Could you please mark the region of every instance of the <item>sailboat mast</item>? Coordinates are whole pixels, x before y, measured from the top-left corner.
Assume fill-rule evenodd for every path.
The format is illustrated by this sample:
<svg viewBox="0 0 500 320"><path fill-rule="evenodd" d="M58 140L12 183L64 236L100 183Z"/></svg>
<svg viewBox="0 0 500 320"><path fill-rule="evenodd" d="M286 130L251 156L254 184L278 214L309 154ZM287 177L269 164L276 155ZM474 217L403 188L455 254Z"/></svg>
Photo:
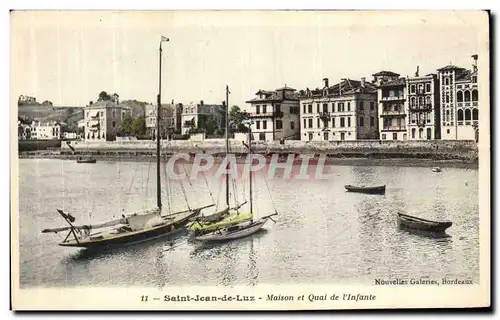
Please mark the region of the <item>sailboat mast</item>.
<svg viewBox="0 0 500 320"><path fill-rule="evenodd" d="M161 98L161 82L162 48L162 41L160 41L159 52L159 92L157 98L157 104L156 127L156 132L157 148L156 152L157 168L157 205L160 210L162 206L161 199L161 188L160 165L160 120Z"/></svg>
<svg viewBox="0 0 500 320"><path fill-rule="evenodd" d="M249 170L249 193L250 209L250 213L253 217L253 206L252 191L253 193L252 186L252 170ZM251 162L250 165L251 167L253 160L251 154L252 154L251 145L252 141L252 134L251 125L250 123L248 130L248 154Z"/></svg>
<svg viewBox="0 0 500 320"><path fill-rule="evenodd" d="M229 103L228 99L229 93L228 85L226 85L226 98L225 105L226 103L225 128L226 152L225 153L226 161L228 161L229 143L229 128L228 124L229 120ZM226 173L226 204L229 208L229 175L230 174ZM228 165L229 167L229 161L228 163L227 167Z"/></svg>

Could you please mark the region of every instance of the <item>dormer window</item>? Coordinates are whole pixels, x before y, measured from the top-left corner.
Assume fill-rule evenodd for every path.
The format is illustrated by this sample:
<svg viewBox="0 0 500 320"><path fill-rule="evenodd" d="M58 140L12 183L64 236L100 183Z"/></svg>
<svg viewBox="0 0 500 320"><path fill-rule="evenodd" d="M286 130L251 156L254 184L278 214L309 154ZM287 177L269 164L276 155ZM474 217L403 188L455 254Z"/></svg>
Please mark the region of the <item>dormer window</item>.
<svg viewBox="0 0 500 320"><path fill-rule="evenodd" d="M473 76L471 77L472 83L477 83L477 76Z"/></svg>

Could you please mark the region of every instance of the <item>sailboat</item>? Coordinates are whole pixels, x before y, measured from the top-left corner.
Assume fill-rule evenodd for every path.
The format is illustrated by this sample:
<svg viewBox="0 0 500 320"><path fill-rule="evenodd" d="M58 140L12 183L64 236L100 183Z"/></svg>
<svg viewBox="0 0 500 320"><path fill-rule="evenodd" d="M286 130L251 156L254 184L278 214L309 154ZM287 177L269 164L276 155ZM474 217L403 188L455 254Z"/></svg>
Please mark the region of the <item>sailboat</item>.
<svg viewBox="0 0 500 320"><path fill-rule="evenodd" d="M192 235L197 236L205 234L221 228L235 225L252 220L252 213L240 213L239 209L246 203L246 201L240 204L236 204L233 208L230 204L229 179L229 174L226 174L225 185L225 208L210 215L197 217L189 227L189 229ZM229 101L229 87L226 85L225 118L225 138L226 146L225 153L226 159L229 152Z"/></svg>
<svg viewBox="0 0 500 320"><path fill-rule="evenodd" d="M250 214L249 212L250 219L230 226L226 226L195 237L195 240L203 242L215 242L233 240L251 235L262 229L268 220L275 221L272 217L278 215L277 211L269 215L259 218L261 219L254 220L253 213L252 179L252 171L249 169L249 194ZM252 155L251 144L251 140L252 134L251 127L249 124L248 137L248 154Z"/></svg>
<svg viewBox="0 0 500 320"><path fill-rule="evenodd" d="M109 247L118 247L134 243L142 242L158 238L184 227L193 219L200 214L202 209L214 206L213 204L193 209L189 209L179 212L171 214L162 214L161 187L160 160L161 153L160 150L160 142L161 138L160 131L161 84L161 57L162 51L161 42L169 40L163 37L160 43L160 68L158 103L156 119L156 138L157 190L157 204L156 208L126 215L122 215L122 218L91 225L74 225L76 218L71 214L57 208L57 211L69 226L42 230L42 233L55 233L68 231L67 236L59 245L66 247L78 247L90 249L101 249ZM92 233L96 229L104 229L104 230Z"/></svg>

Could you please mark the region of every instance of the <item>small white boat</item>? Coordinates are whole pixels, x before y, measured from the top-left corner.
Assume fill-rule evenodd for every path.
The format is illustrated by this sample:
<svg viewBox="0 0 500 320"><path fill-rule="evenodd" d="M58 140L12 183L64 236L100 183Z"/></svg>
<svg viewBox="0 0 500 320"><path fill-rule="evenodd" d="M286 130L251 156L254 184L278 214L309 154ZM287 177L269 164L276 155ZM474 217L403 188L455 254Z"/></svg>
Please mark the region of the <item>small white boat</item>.
<svg viewBox="0 0 500 320"><path fill-rule="evenodd" d="M232 240L245 237L253 234L262 229L264 225L269 219L272 220L271 216L277 215L276 213L269 216L264 217L256 221L251 222L225 228L214 231L208 234L202 235L195 238L195 240L206 242L214 242Z"/></svg>
<svg viewBox="0 0 500 320"><path fill-rule="evenodd" d="M439 167L434 167L432 170L432 172L441 172L441 168Z"/></svg>

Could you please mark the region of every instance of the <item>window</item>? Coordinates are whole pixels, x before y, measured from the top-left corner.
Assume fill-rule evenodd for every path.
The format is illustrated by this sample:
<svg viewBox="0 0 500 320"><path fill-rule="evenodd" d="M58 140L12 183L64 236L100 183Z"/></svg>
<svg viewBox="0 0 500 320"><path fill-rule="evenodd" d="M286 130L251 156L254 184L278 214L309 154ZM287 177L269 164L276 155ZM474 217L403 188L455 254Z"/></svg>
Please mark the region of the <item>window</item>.
<svg viewBox="0 0 500 320"><path fill-rule="evenodd" d="M320 113L320 105L321 104L317 103L317 113Z"/></svg>
<svg viewBox="0 0 500 320"><path fill-rule="evenodd" d="M419 139L422 139L423 137L423 128L420 128L419 131Z"/></svg>
<svg viewBox="0 0 500 320"><path fill-rule="evenodd" d="M397 140L397 133L393 133L393 140Z"/></svg>
<svg viewBox="0 0 500 320"><path fill-rule="evenodd" d="M282 120L276 120L276 130L280 130L283 129L283 125Z"/></svg>
<svg viewBox="0 0 500 320"><path fill-rule="evenodd" d="M418 93L420 94L424 93L424 86L423 84L419 84L418 87Z"/></svg>
<svg viewBox="0 0 500 320"><path fill-rule="evenodd" d="M450 134L450 129L447 129L447 134Z"/></svg>
<svg viewBox="0 0 500 320"><path fill-rule="evenodd" d="M448 103L450 102L450 97L449 93L446 93L445 98L445 102Z"/></svg>
<svg viewBox="0 0 500 320"><path fill-rule="evenodd" d="M263 120L262 123L263 126L262 126L265 131L267 128L267 120Z"/></svg>
<svg viewBox="0 0 500 320"><path fill-rule="evenodd" d="M431 92L431 84L429 83L427 83L425 87L426 87L426 91L427 93Z"/></svg>
<svg viewBox="0 0 500 320"><path fill-rule="evenodd" d="M347 102L347 111L349 112L351 110L350 107L350 102Z"/></svg>
<svg viewBox="0 0 500 320"><path fill-rule="evenodd" d="M294 122L292 121L291 120L290 125L291 130L294 130L295 128Z"/></svg>
<svg viewBox="0 0 500 320"><path fill-rule="evenodd" d="M115 121L112 121L112 127L114 128L116 125Z"/></svg>
<svg viewBox="0 0 500 320"><path fill-rule="evenodd" d="M101 117L103 117L103 111L101 111L100 114Z"/></svg>
<svg viewBox="0 0 500 320"><path fill-rule="evenodd" d="M375 126L375 117L371 116L373 117L370 117L370 126L373 126L371 127Z"/></svg>
<svg viewBox="0 0 500 320"><path fill-rule="evenodd" d="M389 93L389 97L394 97L395 95L395 94L394 90L390 90Z"/></svg>
<svg viewBox="0 0 500 320"><path fill-rule="evenodd" d="M382 134L382 140L386 140L386 134Z"/></svg>
<svg viewBox="0 0 500 320"><path fill-rule="evenodd" d="M317 128L320 128L320 118L317 118Z"/></svg>
<svg viewBox="0 0 500 320"><path fill-rule="evenodd" d="M112 110L112 117L115 118L116 117L115 112L115 110Z"/></svg>
<svg viewBox="0 0 500 320"><path fill-rule="evenodd" d="M364 126L364 118L363 117L359 117L359 126L362 127Z"/></svg>
<svg viewBox="0 0 500 320"><path fill-rule="evenodd" d="M276 104L274 109L276 113L280 113L281 111L281 106L278 104Z"/></svg>
<svg viewBox="0 0 500 320"><path fill-rule="evenodd" d="M478 92L477 90L473 90L472 93L472 101L478 101Z"/></svg>
<svg viewBox="0 0 500 320"><path fill-rule="evenodd" d="M410 91L411 93L415 93L416 91L416 86L415 85L411 85L410 87Z"/></svg>
<svg viewBox="0 0 500 320"><path fill-rule="evenodd" d="M258 104L256 107L256 114L260 114L260 107Z"/></svg>
<svg viewBox="0 0 500 320"><path fill-rule="evenodd" d="M450 83L450 79L447 77L444 79L445 85L449 85Z"/></svg>
<svg viewBox="0 0 500 320"><path fill-rule="evenodd" d="M375 107L375 103L374 102L370 102L370 111L374 111Z"/></svg>
<svg viewBox="0 0 500 320"><path fill-rule="evenodd" d="M262 107L262 113L265 113L263 114L267 113L267 107L268 106L264 105Z"/></svg>
<svg viewBox="0 0 500 320"><path fill-rule="evenodd" d="M306 111L306 106L304 103L303 108L303 112L305 115Z"/></svg>
<svg viewBox="0 0 500 320"><path fill-rule="evenodd" d="M464 115L463 110L459 109L461 110L458 110L458 118L457 120L459 121L463 121L464 119Z"/></svg>
<svg viewBox="0 0 500 320"><path fill-rule="evenodd" d="M351 118L349 117L347 117L348 123L348 127L352 126L351 125Z"/></svg>
<svg viewBox="0 0 500 320"><path fill-rule="evenodd" d="M340 112L344 112L344 103L340 103L339 101L338 106L338 111Z"/></svg>
<svg viewBox="0 0 500 320"><path fill-rule="evenodd" d="M311 118L309 119L308 120L308 127L311 128L313 127L313 119Z"/></svg>
<svg viewBox="0 0 500 320"><path fill-rule="evenodd" d="M329 132L324 132L324 140L327 141L329 137L327 136L329 136L328 133Z"/></svg>
<svg viewBox="0 0 500 320"><path fill-rule="evenodd" d="M308 119L303 119L303 127L306 128L307 124L306 120Z"/></svg>
<svg viewBox="0 0 500 320"><path fill-rule="evenodd" d="M265 141L266 140L265 137L265 133L259 133L259 140L261 141Z"/></svg>
<svg viewBox="0 0 500 320"><path fill-rule="evenodd" d="M328 112L328 105L329 104L325 103L323 105L323 112L326 113Z"/></svg>
<svg viewBox="0 0 500 320"><path fill-rule="evenodd" d="M470 121L471 119L471 111L470 109L466 109L465 112L465 121Z"/></svg>
<svg viewBox="0 0 500 320"><path fill-rule="evenodd" d="M334 129L335 125L335 118L332 118L332 126Z"/></svg>
<svg viewBox="0 0 500 320"><path fill-rule="evenodd" d="M260 129L260 121L256 121L256 129Z"/></svg>
<svg viewBox="0 0 500 320"><path fill-rule="evenodd" d="M472 79L472 83L476 83L477 81L477 76L473 76L471 77Z"/></svg>
<svg viewBox="0 0 500 320"><path fill-rule="evenodd" d="M471 99L470 90L469 92L468 90L464 92L464 100L465 102L469 102Z"/></svg>
<svg viewBox="0 0 500 320"><path fill-rule="evenodd" d="M472 114L472 120L478 120L478 109L473 109Z"/></svg>
<svg viewBox="0 0 500 320"><path fill-rule="evenodd" d="M313 138L313 134L311 133L309 133L309 140L312 140Z"/></svg>
<svg viewBox="0 0 500 320"><path fill-rule="evenodd" d="M411 97L410 104L412 107L416 106L416 98L415 97Z"/></svg>
<svg viewBox="0 0 500 320"><path fill-rule="evenodd" d="M340 119L340 127L345 127L345 119L346 118L342 117Z"/></svg>
<svg viewBox="0 0 500 320"><path fill-rule="evenodd" d="M427 140L431 140L432 132L431 128L427 128Z"/></svg>
<svg viewBox="0 0 500 320"><path fill-rule="evenodd" d="M309 105L308 106L308 113L312 113L312 104L311 104Z"/></svg>

